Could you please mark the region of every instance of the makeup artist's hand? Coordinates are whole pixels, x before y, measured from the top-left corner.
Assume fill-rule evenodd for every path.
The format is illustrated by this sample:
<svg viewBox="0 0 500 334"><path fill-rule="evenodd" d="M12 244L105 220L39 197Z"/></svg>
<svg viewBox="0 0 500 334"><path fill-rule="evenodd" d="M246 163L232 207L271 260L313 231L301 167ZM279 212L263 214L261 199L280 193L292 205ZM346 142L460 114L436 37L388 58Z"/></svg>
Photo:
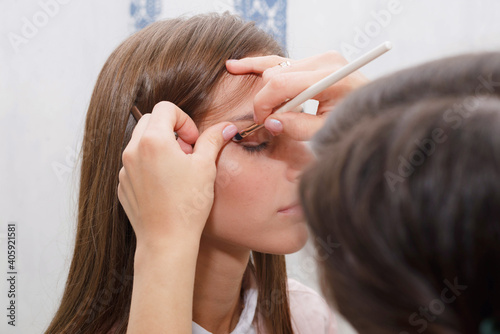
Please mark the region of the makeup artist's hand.
<svg viewBox="0 0 500 334"><path fill-rule="evenodd" d="M200 135L196 126L192 119L174 104L167 102L160 102L154 108L151 114L144 114L134 129L131 139L122 155L123 166L119 174L118 197L134 229L138 244L158 245L174 239L195 237L199 239L212 206L216 173L216 159L221 148L237 131L236 127L229 122L219 123L207 129ZM176 142L174 131L175 130L183 142ZM185 153L191 149L190 144L195 144L191 153Z"/></svg>
<svg viewBox="0 0 500 334"><path fill-rule="evenodd" d="M318 130L322 127L327 113L331 111L338 102L351 91L367 83L368 79L361 72L355 72L332 86L323 91L313 98L319 102L317 114L313 115L302 113L291 113L271 114L287 100L291 99L310 86L348 63L338 52L332 51L297 61L277 56L250 57L238 60L231 60L226 62L226 69L233 74L242 74L255 73L262 74L264 86L256 95L254 101L254 115L256 123L264 123L267 129L275 135L284 133L297 140L308 140ZM286 61L290 61L290 66L279 66Z"/></svg>

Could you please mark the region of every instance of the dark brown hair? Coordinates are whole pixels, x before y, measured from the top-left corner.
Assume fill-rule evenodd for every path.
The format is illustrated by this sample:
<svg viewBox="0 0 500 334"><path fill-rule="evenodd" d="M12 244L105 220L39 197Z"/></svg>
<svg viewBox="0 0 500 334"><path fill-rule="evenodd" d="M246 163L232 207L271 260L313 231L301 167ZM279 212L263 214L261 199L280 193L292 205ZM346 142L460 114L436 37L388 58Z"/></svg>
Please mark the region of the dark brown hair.
<svg viewBox="0 0 500 334"><path fill-rule="evenodd" d="M322 288L326 296L360 333L477 333L482 320L500 320L500 141L500 53L487 54L458 56L421 65L378 80L352 93L337 107L313 141L319 161L304 174L300 190L306 216L314 235L341 245L320 264Z"/></svg>
<svg viewBox="0 0 500 334"><path fill-rule="evenodd" d="M97 80L88 109L81 155L81 169L77 233L73 257L61 303L46 333L107 333L114 327L116 333L125 333L128 322L132 287L134 254L136 245L134 232L117 197L118 173L122 165L121 158L123 150L129 141L136 122L130 112L134 103L143 114L152 110L155 104L161 101L169 101L177 105L199 124L203 121L209 110L220 107L213 100L214 92L223 78L228 75L225 66L226 59L237 59L252 55L284 54L275 40L254 25L229 14L205 14L186 19L182 18L156 22L130 37L113 52L105 64ZM266 330L273 333L292 333L289 306L287 296L287 280L284 256L254 252L247 271L256 275L259 293L256 314L261 314ZM284 298L278 303L267 304L277 290ZM256 77L249 74L247 83L252 84Z"/></svg>

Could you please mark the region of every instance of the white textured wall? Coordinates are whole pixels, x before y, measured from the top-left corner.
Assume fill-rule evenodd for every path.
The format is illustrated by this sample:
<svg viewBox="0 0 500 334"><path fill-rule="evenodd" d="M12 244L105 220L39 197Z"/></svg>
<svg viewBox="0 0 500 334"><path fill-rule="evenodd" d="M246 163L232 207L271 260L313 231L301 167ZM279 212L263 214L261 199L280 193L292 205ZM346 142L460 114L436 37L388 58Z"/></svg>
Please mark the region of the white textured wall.
<svg viewBox="0 0 500 334"><path fill-rule="evenodd" d="M86 109L98 73L111 51L135 29L130 13L130 1L118 0L101 1L59 0L57 7L46 9L41 4L56 0L27 1L1 0L0 5L0 153L2 161L0 168L0 307L0 333L40 333L47 325L57 306L67 273L74 236L78 172L75 163L75 154L79 151ZM386 40L391 40L395 47L390 53L365 68L364 72L371 78L414 64L452 54L471 51L500 50L500 2L493 0L392 1L372 0L287 0L287 41L290 55L297 59L332 49L345 50L350 46L352 51L344 54L350 60ZM6 235L8 222L17 222L17 327L7 326L7 266ZM210 1L194 0L163 0L160 18L215 10L219 11L233 8L233 0ZM288 257L290 275L317 289L317 283L311 256L306 250ZM373 14L390 8L394 13L379 24ZM25 28L26 20L39 25L36 30ZM15 34L23 39L15 43L11 41Z"/></svg>

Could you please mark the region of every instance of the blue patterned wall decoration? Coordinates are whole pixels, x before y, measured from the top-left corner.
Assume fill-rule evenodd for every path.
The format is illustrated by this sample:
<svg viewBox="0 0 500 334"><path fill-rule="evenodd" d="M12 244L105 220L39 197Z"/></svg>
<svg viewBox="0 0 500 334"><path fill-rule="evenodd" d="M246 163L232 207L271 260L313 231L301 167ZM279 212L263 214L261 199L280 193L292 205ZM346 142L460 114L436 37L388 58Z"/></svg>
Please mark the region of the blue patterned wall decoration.
<svg viewBox="0 0 500 334"><path fill-rule="evenodd" d="M257 25L275 37L280 44L286 49L286 31L287 23L286 18L287 0L234 0L234 7L236 12L245 19L248 20L255 21Z"/></svg>
<svg viewBox="0 0 500 334"><path fill-rule="evenodd" d="M140 30L149 24L155 21L158 16L161 12L161 0L131 0L130 9L130 14L134 21L134 26L136 30Z"/></svg>

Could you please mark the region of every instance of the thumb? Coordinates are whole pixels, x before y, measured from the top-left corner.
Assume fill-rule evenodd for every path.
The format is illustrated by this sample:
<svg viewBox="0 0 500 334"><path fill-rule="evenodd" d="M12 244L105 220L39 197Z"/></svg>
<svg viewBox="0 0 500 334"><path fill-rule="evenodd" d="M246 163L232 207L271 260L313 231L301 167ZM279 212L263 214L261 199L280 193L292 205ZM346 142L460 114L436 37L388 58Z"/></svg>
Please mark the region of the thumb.
<svg viewBox="0 0 500 334"><path fill-rule="evenodd" d="M203 131L203 132L199 137L197 141L193 150L193 153L207 158L215 161L221 149L227 141L234 137L238 131L237 127L233 124L228 122L223 122L212 126Z"/></svg>
<svg viewBox="0 0 500 334"><path fill-rule="evenodd" d="M265 121L264 125L273 135L277 135L283 133L295 140L300 141L309 141L315 133L322 127L325 121L325 114L319 115L315 115L304 113L286 112L284 113L270 115Z"/></svg>

